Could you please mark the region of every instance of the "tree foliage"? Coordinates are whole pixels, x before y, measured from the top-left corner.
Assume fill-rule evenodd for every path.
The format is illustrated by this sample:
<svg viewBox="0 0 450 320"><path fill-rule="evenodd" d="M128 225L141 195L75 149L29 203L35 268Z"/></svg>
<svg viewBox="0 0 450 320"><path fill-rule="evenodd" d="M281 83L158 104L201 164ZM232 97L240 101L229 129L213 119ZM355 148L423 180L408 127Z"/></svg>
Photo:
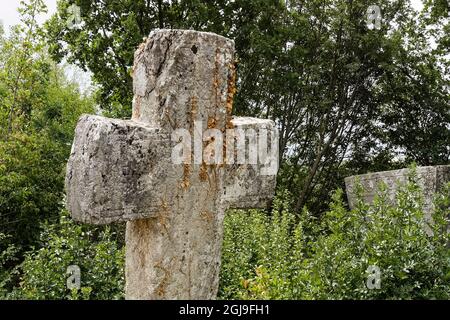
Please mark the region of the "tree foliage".
<svg viewBox="0 0 450 320"><path fill-rule="evenodd" d="M94 112L92 99L82 96L76 86L66 81L62 70L52 62L46 53L41 31L36 22L35 16L44 9L42 1L34 0L23 4L21 10L23 25L13 28L9 36L1 35L0 46L0 63L3 67L0 72L0 134L0 232L8 236L9 242L22 252L37 244L41 230L40 225L44 220L57 221L63 204L65 167L70 151L76 122L81 114Z"/></svg>
<svg viewBox="0 0 450 320"><path fill-rule="evenodd" d="M304 209L300 218L289 209L291 198L288 194L282 194L277 198L275 207L270 216L258 211L245 212L239 211L232 212L226 219L220 294L222 299L300 299L304 300L381 299L450 299L450 252L447 246L450 239L448 231L450 205L449 198L450 184L436 199L436 209L433 215L435 223L432 227L433 236L426 232L421 191L415 181L411 181L397 192L395 205L390 204L385 188L380 185L379 194L372 205L365 204L361 199L354 210L345 209L341 189L335 193L329 210L320 222ZM371 270L379 270L380 285L378 289L367 284L375 284Z"/></svg>
<svg viewBox="0 0 450 320"><path fill-rule="evenodd" d="M15 298L45 300L73 299L78 300L107 300L124 299L124 284L125 280L124 267L125 260L123 247L118 246L121 241L117 241L117 235L109 228L100 229L76 224L71 220L67 213L63 213L60 223L46 226L41 236L41 242L47 244L38 250L28 253L24 262L21 267L22 275L20 285L12 295ZM67 268L71 266L77 266L81 269L80 278L81 288L69 290L67 284L68 277Z"/></svg>

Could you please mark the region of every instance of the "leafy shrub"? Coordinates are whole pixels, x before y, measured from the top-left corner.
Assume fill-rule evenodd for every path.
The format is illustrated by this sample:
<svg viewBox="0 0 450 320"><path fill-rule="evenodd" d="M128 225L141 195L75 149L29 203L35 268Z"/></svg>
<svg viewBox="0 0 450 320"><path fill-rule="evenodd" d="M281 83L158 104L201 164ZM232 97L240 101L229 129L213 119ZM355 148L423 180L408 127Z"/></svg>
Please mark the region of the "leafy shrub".
<svg viewBox="0 0 450 320"><path fill-rule="evenodd" d="M0 232L0 299L6 299L8 296L11 289L11 285L13 277L17 274L17 268L12 268L8 267L18 259L15 257L18 250L16 246L10 243L11 237L4 234Z"/></svg>
<svg viewBox="0 0 450 320"><path fill-rule="evenodd" d="M372 205L364 204L360 193L357 207L350 211L344 206L342 189L334 194L330 209L319 224L305 209L299 218L289 211L290 196L286 193L279 195L270 215L257 211L233 211L226 217L220 295L224 299L446 299L450 298L450 255L447 245L450 239L447 231L450 208L450 185L436 199L436 209L433 215L432 235L427 234L424 224L423 202L420 189L413 179L398 190L395 205L389 204L385 186L380 186L380 192ZM367 284L370 279L371 268L380 270L380 289L369 289Z"/></svg>
<svg viewBox="0 0 450 320"><path fill-rule="evenodd" d="M42 235L42 240L44 244L41 249L27 254L24 262L21 267L23 275L20 287L16 291L16 297L27 299L89 299L93 300L100 299L122 299L124 284L124 250L118 246L119 241L115 240L116 235L109 227L103 228L97 228L76 224L64 212L58 224L46 226L45 231ZM66 273L68 267L73 265L79 266L81 270L81 286L80 291L75 290L71 291L67 288L67 280L70 276Z"/></svg>
<svg viewBox="0 0 450 320"><path fill-rule="evenodd" d="M450 299L450 264L448 222L450 203L450 184L436 199L436 209L433 215L432 235L426 233L424 226L423 201L419 187L412 181L398 190L396 206L390 204L383 186L373 205L366 205L361 199L354 210L349 210L344 206L343 193L340 189L334 194L330 209L321 220L311 216L306 208L299 217L291 212L291 196L286 192L278 195L270 214L259 211L231 211L225 221L225 234L221 275L220 298L227 299ZM24 263L20 266L21 284L6 298L45 299L123 299L124 277L124 254L118 234L110 228L96 228L74 224L65 212L59 223L45 226L41 238L41 249L27 253ZM67 266L78 265L81 269L81 291L71 291L67 289ZM371 266L379 268L381 277L380 289L369 289L366 284L370 278L367 272ZM1 264L14 254L14 246L7 246L1 250ZM11 275L0 274L0 294L4 294L1 283L6 283Z"/></svg>

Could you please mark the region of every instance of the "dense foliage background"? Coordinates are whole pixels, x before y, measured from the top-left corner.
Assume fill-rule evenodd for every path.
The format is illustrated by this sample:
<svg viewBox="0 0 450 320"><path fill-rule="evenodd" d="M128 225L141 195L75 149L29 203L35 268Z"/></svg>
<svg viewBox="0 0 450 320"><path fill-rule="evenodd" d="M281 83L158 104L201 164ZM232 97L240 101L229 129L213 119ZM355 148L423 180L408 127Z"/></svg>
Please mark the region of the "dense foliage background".
<svg viewBox="0 0 450 320"><path fill-rule="evenodd" d="M373 205L369 206L360 200L354 211L346 209L341 189L334 193L330 208L320 222L305 209L299 217L290 210L292 198L286 193L277 196L271 215L256 211L245 212L239 211L231 212L226 219L225 237L221 278L221 297L225 299L450 299L450 254L447 245L450 238L447 231L448 221L450 184L436 200L437 209L432 217L436 223L433 227L434 235L430 236L425 232L423 206L420 190L413 179L397 192L396 205L389 204L386 186L381 186ZM374 289L367 284L374 266L380 270L380 289Z"/></svg>
<svg viewBox="0 0 450 320"><path fill-rule="evenodd" d="M220 298L271 299L373 299L449 298L449 253L444 225L450 211L449 188L437 199L435 233L430 237L424 233L420 193L413 181L398 193L396 206L389 206L382 191L374 206L359 204L355 210L349 210L342 190L344 177L354 174L403 167L412 162L422 165L450 164L450 43L449 4L447 0L426 0L423 11L417 14L405 0L378 0L383 16L381 30L367 28L367 8L374 1L322 0L289 1L290 5L280 0L109 0L59 0L57 13L43 26L37 25L36 16L46 10L42 0L26 0L21 6L22 23L7 34L0 27L0 299L123 299L123 225L95 228L72 223L64 209L64 175L77 119L85 112L127 118L131 113L133 53L137 47L154 28L180 28L214 32L235 39L237 52L238 90L234 114L274 119L279 126L282 166L279 176L278 195L270 211L229 212L226 223ZM93 74L93 93L81 91L78 84L68 81L61 61L72 63ZM82 270L82 290L71 292L66 285L66 268L75 263ZM365 284L368 266L377 266L382 271L381 290L368 290ZM71 29L67 22L70 15L68 8L74 3L81 8L82 25Z"/></svg>

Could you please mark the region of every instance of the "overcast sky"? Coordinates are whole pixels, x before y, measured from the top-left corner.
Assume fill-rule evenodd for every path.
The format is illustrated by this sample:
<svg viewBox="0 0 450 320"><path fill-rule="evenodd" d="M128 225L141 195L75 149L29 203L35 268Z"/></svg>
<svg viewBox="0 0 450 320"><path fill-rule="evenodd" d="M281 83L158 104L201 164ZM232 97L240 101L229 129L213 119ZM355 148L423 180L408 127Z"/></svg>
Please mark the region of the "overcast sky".
<svg viewBox="0 0 450 320"><path fill-rule="evenodd" d="M2 5L0 9L0 18L6 30L11 26L19 23L19 15L17 9L20 3L20 0L2 0ZM44 0L47 6L48 10L48 14L39 17L39 21L41 22L45 21L48 17L56 11L56 4L57 0Z"/></svg>
<svg viewBox="0 0 450 320"><path fill-rule="evenodd" d="M10 26L19 23L19 16L17 12L18 7L21 0L2 0L2 6L0 9L0 21L2 21L6 31ZM48 14L44 16L39 17L39 21L41 22L45 21L48 17L56 11L56 4L57 0L44 0L48 8ZM422 5L422 0L411 0L413 6L417 9L421 9ZM376 1L373 2L376 4Z"/></svg>

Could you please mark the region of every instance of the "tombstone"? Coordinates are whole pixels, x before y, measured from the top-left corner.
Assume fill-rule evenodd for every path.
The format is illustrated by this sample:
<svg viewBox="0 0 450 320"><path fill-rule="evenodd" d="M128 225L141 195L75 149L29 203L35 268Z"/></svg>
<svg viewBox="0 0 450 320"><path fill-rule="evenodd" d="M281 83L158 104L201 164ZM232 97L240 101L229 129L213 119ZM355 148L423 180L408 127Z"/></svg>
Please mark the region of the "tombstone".
<svg viewBox="0 0 450 320"><path fill-rule="evenodd" d="M74 220L85 223L100 225L127 221L126 242L126 299L215 299L218 291L224 215L226 210L232 208L266 208L274 194L278 161L251 163L242 163L235 159L237 139L233 136L218 150L214 147L212 154L221 155L226 161L217 164L206 161L209 152L208 145L219 134L248 129L265 131L273 143L272 152L278 156L277 142L278 134L274 121L232 117L233 99L235 92L235 74L234 41L211 33L176 30L158 30L151 33L135 54L133 115L131 120L118 120L86 115L81 118L77 127L66 176L67 206ZM174 163L174 151L180 142L180 132L194 137L193 145L189 142L188 156L183 163ZM209 136L202 135L202 128L217 134ZM246 137L244 147L252 142L252 137ZM249 149L247 155L254 153L255 149Z"/></svg>
<svg viewBox="0 0 450 320"><path fill-rule="evenodd" d="M355 176L346 178L345 180L349 204L352 209L355 207L357 199L355 193L355 187L357 183L360 183L364 190L363 199L366 203L372 203L378 191L379 185L384 182L387 187L388 197L392 203L394 203L397 190L399 185L407 183L410 169L397 170L365 174L366 175ZM433 198L436 193L441 190L447 182L450 182L450 166L436 166L432 167L420 167L416 168L418 183L422 190L424 198L424 207L425 217L429 222L433 209Z"/></svg>

